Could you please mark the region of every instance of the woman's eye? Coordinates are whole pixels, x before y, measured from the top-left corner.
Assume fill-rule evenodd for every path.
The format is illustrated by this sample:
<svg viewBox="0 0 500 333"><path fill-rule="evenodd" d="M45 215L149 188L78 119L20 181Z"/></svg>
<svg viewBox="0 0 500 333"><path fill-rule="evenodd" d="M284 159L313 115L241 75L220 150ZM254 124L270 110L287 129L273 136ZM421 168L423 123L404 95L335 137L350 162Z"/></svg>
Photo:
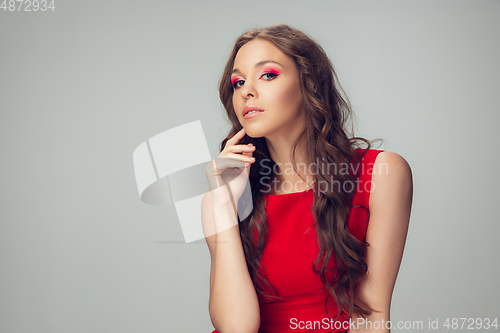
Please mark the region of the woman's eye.
<svg viewBox="0 0 500 333"><path fill-rule="evenodd" d="M236 89L240 87L238 84L240 82L242 82L242 80L237 80L239 81L234 82L232 86L233 86L234 89Z"/></svg>
<svg viewBox="0 0 500 333"><path fill-rule="evenodd" d="M268 72L270 73L265 73L260 77L264 77L267 76L266 82L272 80L279 75L274 73ZM243 80L238 80L232 84L233 88L234 89L238 89L244 82ZM241 84L238 83L242 82L241 83Z"/></svg>
<svg viewBox="0 0 500 333"><path fill-rule="evenodd" d="M261 76L263 77L267 75L271 75L270 77L268 76L269 79L267 80L271 80L278 76L277 74L273 73L268 72L270 73L265 73Z"/></svg>

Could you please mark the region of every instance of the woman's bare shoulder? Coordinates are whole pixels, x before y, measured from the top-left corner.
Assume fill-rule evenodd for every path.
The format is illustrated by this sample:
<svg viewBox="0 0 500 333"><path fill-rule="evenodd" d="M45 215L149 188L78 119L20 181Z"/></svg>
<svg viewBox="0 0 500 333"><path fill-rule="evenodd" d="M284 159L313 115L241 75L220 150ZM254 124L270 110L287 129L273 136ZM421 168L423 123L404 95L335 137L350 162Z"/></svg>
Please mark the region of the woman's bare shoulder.
<svg viewBox="0 0 500 333"><path fill-rule="evenodd" d="M387 151L382 151L377 156L373 165L372 178L372 192L370 196L370 210L379 205L384 206L387 204L387 200L396 201L400 204L411 202L413 190L412 170L408 162L398 153Z"/></svg>
<svg viewBox="0 0 500 333"><path fill-rule="evenodd" d="M382 176L389 176L392 178L408 178L408 176L411 176L411 168L408 162L402 156L397 153L388 151L381 151L376 157L374 162L373 169L373 175Z"/></svg>

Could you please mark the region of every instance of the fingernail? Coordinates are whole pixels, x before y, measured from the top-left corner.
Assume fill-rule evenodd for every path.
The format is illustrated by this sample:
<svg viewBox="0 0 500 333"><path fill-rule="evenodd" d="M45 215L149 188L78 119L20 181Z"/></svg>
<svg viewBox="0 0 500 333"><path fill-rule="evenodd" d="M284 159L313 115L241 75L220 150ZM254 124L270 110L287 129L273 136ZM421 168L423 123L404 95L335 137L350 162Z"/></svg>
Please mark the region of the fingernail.
<svg viewBox="0 0 500 333"><path fill-rule="evenodd" d="M245 167L247 167L251 164L250 163L245 162Z"/></svg>

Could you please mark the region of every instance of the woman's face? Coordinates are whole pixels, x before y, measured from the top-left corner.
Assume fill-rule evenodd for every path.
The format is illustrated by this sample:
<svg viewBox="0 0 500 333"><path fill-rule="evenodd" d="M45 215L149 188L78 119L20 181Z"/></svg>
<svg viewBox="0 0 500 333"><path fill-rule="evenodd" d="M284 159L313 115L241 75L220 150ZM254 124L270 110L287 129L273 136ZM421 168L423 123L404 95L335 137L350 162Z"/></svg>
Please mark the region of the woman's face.
<svg viewBox="0 0 500 333"><path fill-rule="evenodd" d="M303 107L303 98L300 88L297 69L293 59L285 54L269 41L260 39L254 39L241 47L235 58L231 80L233 87L233 106L240 123L251 138L265 137L269 138L299 134L305 126ZM243 111L246 106L254 107L265 111L243 117Z"/></svg>

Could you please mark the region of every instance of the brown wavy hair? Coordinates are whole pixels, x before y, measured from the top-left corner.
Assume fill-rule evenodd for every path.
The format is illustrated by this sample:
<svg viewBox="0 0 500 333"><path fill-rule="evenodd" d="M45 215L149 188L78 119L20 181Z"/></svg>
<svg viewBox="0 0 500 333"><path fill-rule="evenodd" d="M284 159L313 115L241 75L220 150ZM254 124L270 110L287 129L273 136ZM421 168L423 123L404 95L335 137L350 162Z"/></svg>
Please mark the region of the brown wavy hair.
<svg viewBox="0 0 500 333"><path fill-rule="evenodd" d="M248 30L237 39L230 55L219 83L219 95L232 127L229 133L220 146L220 152L224 149L226 142L242 128L232 104L233 88L231 81L231 74L237 52L244 45L253 39L263 39L272 43L284 53L293 59L297 67L300 86L304 99L304 111L306 115L306 129L298 138L294 144L291 157L293 168L303 179L296 167L295 152L300 140L305 140L305 161L314 162L319 157L328 165L359 164L363 155L369 150L373 142L360 137L352 137L354 115L347 97L341 87L332 64L324 50L311 38L299 30L283 24ZM343 312L365 316L370 314L375 310L358 297L355 291L361 279L368 270L364 257L368 243L361 242L350 233L347 226L347 221L355 191L345 192L339 184L356 181L357 173L330 175L328 170L326 173L314 175L314 191L313 212L320 252L313 265L313 271L319 275L329 292L325 302L325 308L329 296L333 297L339 310L337 318ZM265 297L277 298L279 307L279 296L269 295L264 292L264 285L269 286L276 291L260 273L260 259L267 241L268 235L265 206L262 189L264 185L260 177L264 168L274 170L275 164L270 155L265 138L252 138L246 135L238 143L243 144L253 143L256 147L254 154L256 161L252 164L249 178L254 206L251 214L240 223L240 234L248 268L257 293ZM333 254L335 258L335 269L331 281L326 278L326 266ZM355 149L361 148L360 142L367 145L360 155ZM316 184L331 184L321 191ZM252 235L258 231L258 237L255 243ZM274 179L277 175L273 174L269 178ZM320 269L316 267L322 261Z"/></svg>

